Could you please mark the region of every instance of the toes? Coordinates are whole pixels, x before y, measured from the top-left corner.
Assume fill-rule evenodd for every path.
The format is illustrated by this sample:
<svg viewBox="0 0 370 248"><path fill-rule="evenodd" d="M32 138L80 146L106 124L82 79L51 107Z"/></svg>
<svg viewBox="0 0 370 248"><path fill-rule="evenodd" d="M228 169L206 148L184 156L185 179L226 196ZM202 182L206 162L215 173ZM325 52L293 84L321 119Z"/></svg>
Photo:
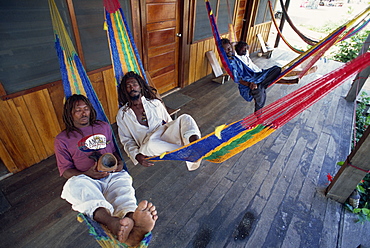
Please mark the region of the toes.
<svg viewBox="0 0 370 248"><path fill-rule="evenodd" d="M147 208L148 202L149 201L144 200L142 201L138 204L138 209L143 211L144 210Z"/></svg>
<svg viewBox="0 0 370 248"><path fill-rule="evenodd" d="M151 212L156 210L156 207L155 206L151 204L150 208L148 205L148 210Z"/></svg>
<svg viewBox="0 0 370 248"><path fill-rule="evenodd" d="M131 226L133 226L133 220L127 217L120 219L120 225L123 227L127 228Z"/></svg>
<svg viewBox="0 0 370 248"><path fill-rule="evenodd" d="M119 221L120 226L117 233L117 238L120 242L124 242L127 240L128 236L132 229L134 225L134 224L133 220L127 217L119 220L121 221Z"/></svg>
<svg viewBox="0 0 370 248"><path fill-rule="evenodd" d="M155 209L154 211L150 211L151 215L155 216L156 214L157 216L157 211Z"/></svg>
<svg viewBox="0 0 370 248"><path fill-rule="evenodd" d="M150 212L150 210L154 205L150 202L148 202L146 209L147 210L149 210Z"/></svg>

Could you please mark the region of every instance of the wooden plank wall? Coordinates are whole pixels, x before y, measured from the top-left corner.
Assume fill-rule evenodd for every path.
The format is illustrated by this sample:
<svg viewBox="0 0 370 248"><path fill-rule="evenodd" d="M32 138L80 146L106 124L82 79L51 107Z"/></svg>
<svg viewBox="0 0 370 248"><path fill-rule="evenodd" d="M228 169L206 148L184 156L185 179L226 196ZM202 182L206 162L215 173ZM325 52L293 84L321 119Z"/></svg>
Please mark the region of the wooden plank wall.
<svg viewBox="0 0 370 248"><path fill-rule="evenodd" d="M208 51L213 50L215 53L217 58L218 56L219 58L218 54L213 37L206 40L199 42L191 44L190 49L189 72L189 78L188 82L192 83L212 73L212 69L208 61L205 53Z"/></svg>
<svg viewBox="0 0 370 248"><path fill-rule="evenodd" d="M190 84L212 73L212 69L206 57L205 53L208 51L213 50L221 66L222 66L217 49L215 44L214 37L209 37L211 38L194 43L190 45L189 71L189 75L188 82L185 86ZM240 38L243 22L244 13L245 13L246 0L240 0L236 2L234 14L234 28L238 39ZM223 34L221 38L228 38L230 34Z"/></svg>
<svg viewBox="0 0 370 248"><path fill-rule="evenodd" d="M264 23L253 26L250 27L247 36L246 41L249 45L250 46L249 51L251 53L255 52L259 50L260 50L260 46L256 36L259 32L261 34L264 40L264 41L268 41L268 38L272 23L273 22L266 22L268 23Z"/></svg>
<svg viewBox="0 0 370 248"><path fill-rule="evenodd" d="M31 166L54 154L53 144L55 136L64 128L62 118L64 94L62 83L58 83L50 86L50 87L4 101L0 100L0 123L2 128L0 128L0 158L10 172L15 173ZM115 122L115 117L118 110L117 99L117 94L113 72L112 68L89 75L92 84L102 104L106 114L111 122Z"/></svg>

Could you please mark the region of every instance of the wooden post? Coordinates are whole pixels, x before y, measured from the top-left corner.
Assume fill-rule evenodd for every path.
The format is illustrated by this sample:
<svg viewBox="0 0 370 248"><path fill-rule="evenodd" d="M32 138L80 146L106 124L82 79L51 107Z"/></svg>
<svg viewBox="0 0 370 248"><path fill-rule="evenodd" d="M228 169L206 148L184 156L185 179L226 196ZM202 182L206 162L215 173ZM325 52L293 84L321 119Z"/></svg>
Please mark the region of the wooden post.
<svg viewBox="0 0 370 248"><path fill-rule="evenodd" d="M286 18L284 14L283 15L280 22L279 29L282 33L283 29L285 22ZM280 37L281 36L277 35L274 47L277 48L279 44L280 38ZM288 9L290 4L290 0L286 0L285 5L286 12L288 13ZM282 6L281 6L282 8L284 7Z"/></svg>
<svg viewBox="0 0 370 248"><path fill-rule="evenodd" d="M358 183L362 180L370 169L370 139L369 135L370 131L370 127L368 127L358 143L338 172L331 183L328 187L326 191L326 196L335 200L339 202L344 203L356 187Z"/></svg>
<svg viewBox="0 0 370 248"><path fill-rule="evenodd" d="M366 81L370 74L370 66L369 66L359 73L357 75L354 80L350 90L345 98L348 102L354 102L357 97L357 95L361 90ZM359 53L359 56L367 52L368 49L370 44L370 33L364 43L362 48Z"/></svg>

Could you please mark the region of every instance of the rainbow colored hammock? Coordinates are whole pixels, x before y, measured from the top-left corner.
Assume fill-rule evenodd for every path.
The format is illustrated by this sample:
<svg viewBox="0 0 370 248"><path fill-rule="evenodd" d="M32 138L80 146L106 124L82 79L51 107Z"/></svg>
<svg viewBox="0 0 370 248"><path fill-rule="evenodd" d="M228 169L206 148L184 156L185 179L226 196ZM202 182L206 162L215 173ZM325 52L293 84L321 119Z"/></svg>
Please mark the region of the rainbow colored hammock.
<svg viewBox="0 0 370 248"><path fill-rule="evenodd" d="M141 60L132 35L121 7L118 0L104 0L105 14L105 30L107 30L108 42L110 47L112 64L113 64L114 72L116 80L116 85L119 85L124 74L130 71L134 71L143 77L146 82L148 82Z"/></svg>
<svg viewBox="0 0 370 248"><path fill-rule="evenodd" d="M194 162L200 159L202 159L216 163L220 163L262 140L279 128L342 84L351 77L365 68L370 65L370 53L368 52L363 55L335 70L289 94L273 103L263 108L263 113L259 115L252 114L243 119L230 124L217 127L214 132L192 143L177 150L154 157L149 159L155 161L162 160L182 160Z"/></svg>
<svg viewBox="0 0 370 248"><path fill-rule="evenodd" d="M49 6L53 24L55 39L55 46L59 60L64 90L66 98L67 98L73 94L82 94L88 97L97 112L97 118L105 121L109 123L108 119L104 112L103 108L93 88L85 70L74 48L71 40L66 30L54 0L49 0ZM130 247L125 244L118 242L109 231L103 226L92 220L88 217L80 213L77 220L85 222L89 229L89 233L94 236L97 242L103 247ZM148 233L137 247L138 248L143 248L147 247L152 237L151 233ZM115 139L115 143L116 149L121 155L120 150ZM127 170L125 163L123 167Z"/></svg>
<svg viewBox="0 0 370 248"><path fill-rule="evenodd" d="M77 217L78 221L81 222L85 222L87 225L89 229L89 234L95 237L96 241L102 246L100 247L106 247L127 248L147 248L152 238L152 233L150 232L146 234L140 244L134 247L126 245L126 244L118 242L106 228L90 218L83 214L79 213Z"/></svg>
<svg viewBox="0 0 370 248"><path fill-rule="evenodd" d="M97 113L97 119L110 123L108 118L105 113L104 110L90 81L79 57L68 34L64 24L54 0L48 0L54 33L55 41L55 46L60 65L60 68L63 85L65 96L67 98L74 94L81 94L86 96L91 102ZM123 158L116 139L113 134L115 148L120 157ZM124 169L127 170L125 163L124 164ZM112 132L114 134L113 129Z"/></svg>

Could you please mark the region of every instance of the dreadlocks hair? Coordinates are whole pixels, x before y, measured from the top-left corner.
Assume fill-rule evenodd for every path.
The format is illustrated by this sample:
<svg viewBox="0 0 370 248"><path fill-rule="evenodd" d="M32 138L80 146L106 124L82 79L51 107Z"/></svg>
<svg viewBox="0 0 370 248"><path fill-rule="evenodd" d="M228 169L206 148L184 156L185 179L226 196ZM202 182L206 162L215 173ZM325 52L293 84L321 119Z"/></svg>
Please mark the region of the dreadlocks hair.
<svg viewBox="0 0 370 248"><path fill-rule="evenodd" d="M135 78L138 82L141 88L141 95L148 99L148 100L159 99L156 95L156 89L148 85L140 75L133 71L129 71L131 72L126 73L124 77L122 79L120 84L118 88L118 99L120 106L124 106L127 102L129 108L133 105L131 98L126 88L126 83L129 78Z"/></svg>
<svg viewBox="0 0 370 248"><path fill-rule="evenodd" d="M88 98L87 98L83 95L73 94L73 95L69 97L66 101L64 105L63 114L63 120L66 126L65 130L68 138L70 133L75 131L79 133L83 136L83 135L82 131L78 128L74 126L73 114L73 110L75 106L78 101L83 101L90 109L89 123L92 125L99 123L96 119L97 114L91 103Z"/></svg>

